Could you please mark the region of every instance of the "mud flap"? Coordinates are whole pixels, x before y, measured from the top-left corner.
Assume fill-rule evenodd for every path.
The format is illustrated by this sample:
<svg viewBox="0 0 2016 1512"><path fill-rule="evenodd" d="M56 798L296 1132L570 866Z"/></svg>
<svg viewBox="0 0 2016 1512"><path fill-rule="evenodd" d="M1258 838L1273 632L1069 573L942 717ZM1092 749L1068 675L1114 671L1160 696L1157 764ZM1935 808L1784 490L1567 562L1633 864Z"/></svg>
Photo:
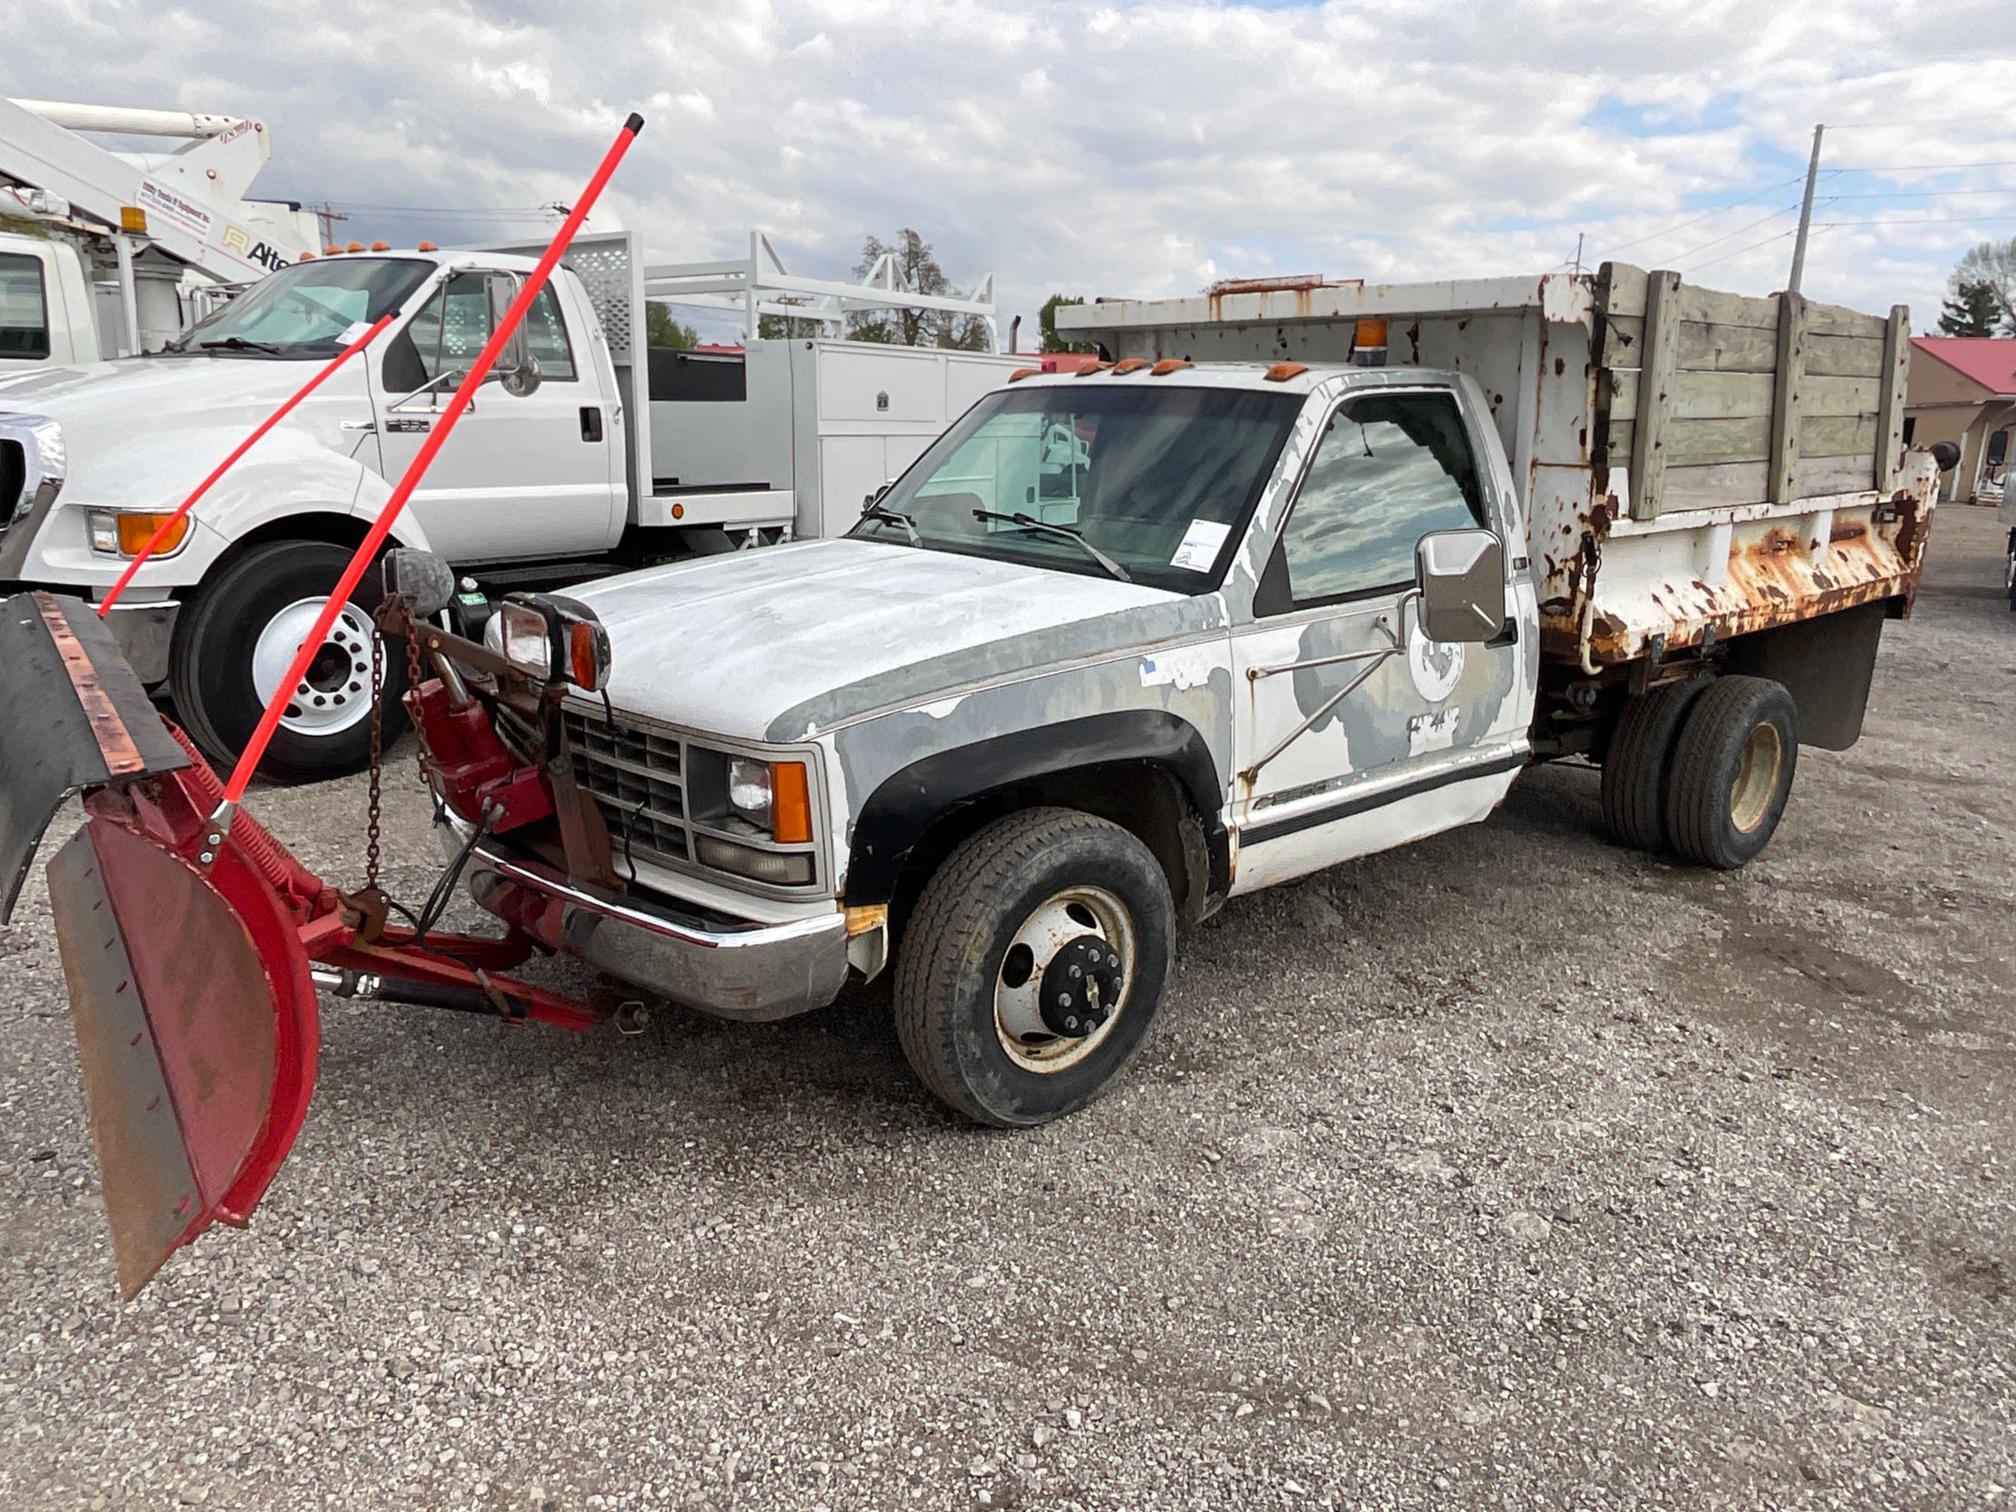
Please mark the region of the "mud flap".
<svg viewBox="0 0 2016 1512"><path fill-rule="evenodd" d="M0 862L9 910L52 812L74 793L86 792L86 822L48 864L49 892L82 1061L84 1086L120 1285L130 1300L172 1252L217 1221L243 1224L273 1178L299 1130L312 1091L318 1035L316 997L300 927L274 882L282 863L243 844L250 821L240 815L221 846L200 842L221 790L155 712L116 646L85 604L34 592L0 605L0 702L12 711L0 729Z"/></svg>
<svg viewBox="0 0 2016 1512"><path fill-rule="evenodd" d="M28 868L49 821L65 801L81 791L187 769L191 759L167 731L104 623L81 600L37 592L16 594L0 606L0 923L9 921Z"/></svg>

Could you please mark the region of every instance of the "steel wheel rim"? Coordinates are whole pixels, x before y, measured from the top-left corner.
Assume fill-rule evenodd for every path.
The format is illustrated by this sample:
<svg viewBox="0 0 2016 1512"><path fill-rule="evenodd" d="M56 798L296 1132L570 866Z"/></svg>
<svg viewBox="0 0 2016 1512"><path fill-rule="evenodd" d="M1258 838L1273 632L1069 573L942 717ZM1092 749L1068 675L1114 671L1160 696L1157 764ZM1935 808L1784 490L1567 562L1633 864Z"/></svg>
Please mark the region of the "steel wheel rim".
<svg viewBox="0 0 2016 1512"><path fill-rule="evenodd" d="M280 722L281 728L306 736L325 737L346 731L368 715L371 703L371 665L375 632L367 615L350 603L339 614L303 681L297 684ZM259 634L252 652L251 672L254 690L263 705L270 702L327 601L326 595L294 601L273 615Z"/></svg>
<svg viewBox="0 0 2016 1512"><path fill-rule="evenodd" d="M1003 1050L1018 1067L1039 1074L1057 1074L1087 1059L1113 1034L1131 999L1138 952L1132 916L1117 896L1099 887L1076 886L1060 891L1034 908L1015 932L996 967L994 1014L997 1037ZM1077 1038L1054 1035L1042 1020L1037 997L1045 969L1067 943L1088 934L1104 938L1120 958L1121 990L1107 1018L1092 1034Z"/></svg>
<svg viewBox="0 0 2016 1512"><path fill-rule="evenodd" d="M1755 726L1745 741L1736 778L1730 795L1730 816L1738 832L1751 833L1761 825L1776 793L1783 759L1783 742L1776 725L1766 721Z"/></svg>

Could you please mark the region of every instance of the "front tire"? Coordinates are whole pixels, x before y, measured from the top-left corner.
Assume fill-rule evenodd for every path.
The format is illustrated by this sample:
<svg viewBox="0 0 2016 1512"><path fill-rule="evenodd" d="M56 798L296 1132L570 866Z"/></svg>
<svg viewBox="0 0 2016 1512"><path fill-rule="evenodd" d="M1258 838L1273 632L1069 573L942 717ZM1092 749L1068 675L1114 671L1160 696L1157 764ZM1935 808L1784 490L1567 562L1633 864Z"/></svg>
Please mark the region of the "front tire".
<svg viewBox="0 0 2016 1512"><path fill-rule="evenodd" d="M268 699L350 559L350 550L329 543L294 541L257 545L229 564L181 614L171 659L170 685L177 712L191 736L213 761L234 762L258 724ZM368 619L383 590L367 573L291 702L259 768L262 776L293 780L328 778L359 770L369 761L370 666L375 633ZM386 743L403 730L404 659L397 646L381 646Z"/></svg>
<svg viewBox="0 0 2016 1512"><path fill-rule="evenodd" d="M1075 810L1038 807L997 820L957 847L928 882L904 933L895 984L895 1019L905 1056L923 1084L949 1107L978 1122L999 1127L1032 1127L1074 1111L1098 1097L1132 1062L1149 1039L1173 956L1175 910L1166 876L1148 847L1121 827ZM1084 983L1108 984L1095 994Z"/></svg>
<svg viewBox="0 0 2016 1512"><path fill-rule="evenodd" d="M1781 818L1796 769L1798 730L1796 706L1784 686L1762 677L1732 676L1720 678L1697 700L1686 718L1672 762L1667 809L1673 849L1695 863L1726 870L1739 868L1765 849Z"/></svg>

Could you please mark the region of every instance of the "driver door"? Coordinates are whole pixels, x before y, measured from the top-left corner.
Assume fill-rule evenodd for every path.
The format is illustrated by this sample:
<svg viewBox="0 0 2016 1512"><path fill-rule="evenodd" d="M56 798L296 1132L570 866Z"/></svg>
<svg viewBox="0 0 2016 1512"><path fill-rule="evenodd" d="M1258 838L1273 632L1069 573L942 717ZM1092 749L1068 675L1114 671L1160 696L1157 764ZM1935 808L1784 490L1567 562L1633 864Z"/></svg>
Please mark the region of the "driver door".
<svg viewBox="0 0 2016 1512"><path fill-rule="evenodd" d="M1421 631L1415 587L1415 550L1421 537L1434 531L1492 529L1503 539L1511 505L1477 463L1479 453L1452 392L1428 389L1350 394L1330 415L1262 572L1250 622L1234 630L1235 684L1244 703L1238 712L1240 855L1235 891L1248 891L1478 818L1495 806L1524 759L1527 715L1514 617L1497 637L1479 644L1436 643Z"/></svg>
<svg viewBox="0 0 2016 1512"><path fill-rule="evenodd" d="M602 550L620 535L624 514L620 436L591 380L582 375L591 360L585 341L575 350L555 286L548 284L525 319L527 341L543 379L535 392L519 398L494 383L483 385L411 501L434 549L456 564ZM396 483L428 438L459 381L492 333L491 309L509 303L489 287L495 281L512 284L504 273L465 272L452 278L382 350L374 376L374 409L383 474Z"/></svg>

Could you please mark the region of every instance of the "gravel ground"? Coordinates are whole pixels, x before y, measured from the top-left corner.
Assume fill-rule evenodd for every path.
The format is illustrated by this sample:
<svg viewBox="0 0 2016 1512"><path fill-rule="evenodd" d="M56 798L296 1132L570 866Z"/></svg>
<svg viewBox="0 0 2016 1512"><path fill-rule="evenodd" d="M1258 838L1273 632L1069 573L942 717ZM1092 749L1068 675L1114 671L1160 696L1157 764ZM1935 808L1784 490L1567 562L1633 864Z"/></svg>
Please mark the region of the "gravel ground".
<svg viewBox="0 0 2016 1512"><path fill-rule="evenodd" d="M300 1144L249 1233L212 1232L129 1307L117 1303L58 964L38 880L1 945L13 986L0 1010L0 1161L12 1223L0 1241L0 1506L975 1507L1984 1505L2016 1488L2016 966L2011 923L2016 887L2016 622L2002 605L1992 516L1953 508L1939 515L1918 617L1887 633L1867 737L1847 754L1807 751L1786 823L1764 859L1732 877L1672 867L1601 842L1591 773L1536 771L1490 823L1235 904L1189 937L1162 1033L1128 1083L1088 1112L1040 1132L1002 1136L957 1125L911 1083L875 994L775 1027L665 1018L639 1038L509 1030L448 1014L330 1003L318 1095ZM364 790L353 781L261 795L257 810L314 865L355 870ZM431 851L401 762L391 880L424 892Z"/></svg>

